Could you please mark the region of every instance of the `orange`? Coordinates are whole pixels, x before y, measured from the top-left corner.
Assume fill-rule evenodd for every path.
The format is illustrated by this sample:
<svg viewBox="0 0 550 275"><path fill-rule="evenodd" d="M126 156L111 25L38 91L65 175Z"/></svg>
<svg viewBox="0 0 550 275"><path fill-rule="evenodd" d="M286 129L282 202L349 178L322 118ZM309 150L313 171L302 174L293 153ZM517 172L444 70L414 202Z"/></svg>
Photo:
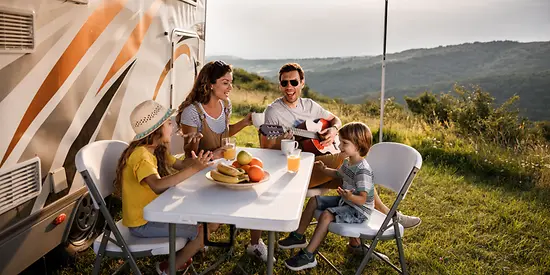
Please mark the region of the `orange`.
<svg viewBox="0 0 550 275"><path fill-rule="evenodd" d="M232 166L236 168L240 168L241 166L238 161L234 161L232 164Z"/></svg>
<svg viewBox="0 0 550 275"><path fill-rule="evenodd" d="M264 177L264 170L260 167L256 165L251 165L248 171L248 175L250 179L250 181L254 182L258 182L262 180Z"/></svg>
<svg viewBox="0 0 550 275"><path fill-rule="evenodd" d="M253 157L249 164L250 166L255 165L259 166L259 167L263 168L263 162L258 158L254 157L254 159Z"/></svg>
<svg viewBox="0 0 550 275"><path fill-rule="evenodd" d="M247 174L250 168L250 165L244 165L240 167L241 169L242 167L243 171L244 169Z"/></svg>

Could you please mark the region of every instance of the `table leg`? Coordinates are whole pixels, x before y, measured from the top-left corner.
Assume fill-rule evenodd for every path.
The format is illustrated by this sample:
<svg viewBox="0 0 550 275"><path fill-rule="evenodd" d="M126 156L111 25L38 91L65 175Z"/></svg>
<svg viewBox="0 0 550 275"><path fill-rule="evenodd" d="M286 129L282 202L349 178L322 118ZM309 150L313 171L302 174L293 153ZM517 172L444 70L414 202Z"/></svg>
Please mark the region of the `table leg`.
<svg viewBox="0 0 550 275"><path fill-rule="evenodd" d="M275 234L273 231L269 231L268 234L268 247L267 266L267 275L271 275L273 274L274 264L274 250Z"/></svg>
<svg viewBox="0 0 550 275"><path fill-rule="evenodd" d="M176 265L175 267L176 261L176 246L175 241L176 229L176 225L170 222L169 227L169 270L170 274L176 274Z"/></svg>

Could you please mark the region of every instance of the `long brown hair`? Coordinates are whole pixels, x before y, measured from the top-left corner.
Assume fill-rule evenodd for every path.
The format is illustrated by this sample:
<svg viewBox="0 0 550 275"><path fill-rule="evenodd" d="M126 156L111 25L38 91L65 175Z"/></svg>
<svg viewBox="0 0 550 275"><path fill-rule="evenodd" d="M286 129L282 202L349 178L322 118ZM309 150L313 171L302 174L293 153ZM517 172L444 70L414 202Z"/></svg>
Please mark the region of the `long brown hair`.
<svg viewBox="0 0 550 275"><path fill-rule="evenodd" d="M115 195L120 196L122 195L122 182L123 170L127 163L127 161L130 156L135 149L140 146L152 145L155 140L159 140L162 136L162 126L146 137L139 140L132 141L129 145L123 152L119 158L116 172L116 177L114 183L115 191ZM164 177L170 174L168 165L166 161L167 152L167 146L164 144L160 144L155 148L154 153L157 160L157 169L159 173L160 177Z"/></svg>
<svg viewBox="0 0 550 275"><path fill-rule="evenodd" d="M226 74L232 71L232 66L222 61L213 61L208 63L202 68L197 77L195 81L191 91L185 100L179 105L178 110L176 117L176 121L180 126L181 116L184 109L195 102L198 102L204 104L208 103L211 97L212 93L211 85L216 83L217 79L221 78Z"/></svg>

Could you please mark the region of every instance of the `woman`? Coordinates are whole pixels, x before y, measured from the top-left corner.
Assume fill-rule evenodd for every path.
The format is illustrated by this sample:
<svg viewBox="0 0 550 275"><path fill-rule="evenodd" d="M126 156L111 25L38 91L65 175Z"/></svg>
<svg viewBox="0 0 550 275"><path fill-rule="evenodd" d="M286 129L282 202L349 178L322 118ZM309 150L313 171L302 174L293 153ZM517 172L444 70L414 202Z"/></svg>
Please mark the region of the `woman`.
<svg viewBox="0 0 550 275"><path fill-rule="evenodd" d="M232 106L229 99L229 95L232 89L232 82L233 78L231 66L222 61L214 61L208 63L201 69L190 93L184 102L179 106L176 118L180 125L183 134L188 135L194 133L202 133L202 137L199 142L193 142L186 145L184 149L186 157L191 156L191 151L198 152L198 150L212 151L215 159L223 157L222 139L226 137L230 137L236 134L245 127L252 124L251 113L247 114L242 120L234 124L229 124Z"/></svg>
<svg viewBox="0 0 550 275"><path fill-rule="evenodd" d="M233 78L231 66L222 61L214 61L206 64L201 70L193 86L192 90L183 103L179 106L176 121L180 122L180 126L183 134L188 135L199 133L203 135L199 142L191 142L184 147L186 157L191 156L191 152L197 152L201 150L213 152L213 159L222 158L223 154L222 139L225 137L230 137L236 134L246 126L252 125L251 113L247 114L242 120L234 124L229 124L232 106L229 99L229 95L232 89L232 84ZM247 252L260 258L264 261L267 261L267 247L261 239L261 231L251 230L251 243L247 247Z"/></svg>

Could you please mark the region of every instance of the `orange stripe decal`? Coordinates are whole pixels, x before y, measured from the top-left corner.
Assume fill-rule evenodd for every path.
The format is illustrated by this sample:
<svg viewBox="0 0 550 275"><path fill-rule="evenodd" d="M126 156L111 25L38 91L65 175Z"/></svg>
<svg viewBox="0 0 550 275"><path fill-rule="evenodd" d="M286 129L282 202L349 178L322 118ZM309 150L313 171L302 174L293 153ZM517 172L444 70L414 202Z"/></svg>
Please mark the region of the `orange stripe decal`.
<svg viewBox="0 0 550 275"><path fill-rule="evenodd" d="M143 41L144 37L150 26L153 21L153 19L161 5L162 1L160 0L156 0L149 8L144 16L140 20L140 21L134 29L117 57L108 72L96 95L101 91L106 84L129 60L135 56L141 45Z"/></svg>
<svg viewBox="0 0 550 275"><path fill-rule="evenodd" d="M90 47L97 39L115 17L124 7L126 0L120 0L116 1L108 0L104 0L95 11L91 14L47 76L34 97L24 115L4 155L0 166L2 166L32 122L63 84Z"/></svg>
<svg viewBox="0 0 550 275"><path fill-rule="evenodd" d="M160 89L160 88L170 69L170 61L168 61L164 69L161 74L157 83L153 97L153 100L156 100L156 98ZM174 55L174 60L177 60L180 55L185 54L190 58L191 58L190 54L190 50L188 46L189 45L183 44L177 48Z"/></svg>

